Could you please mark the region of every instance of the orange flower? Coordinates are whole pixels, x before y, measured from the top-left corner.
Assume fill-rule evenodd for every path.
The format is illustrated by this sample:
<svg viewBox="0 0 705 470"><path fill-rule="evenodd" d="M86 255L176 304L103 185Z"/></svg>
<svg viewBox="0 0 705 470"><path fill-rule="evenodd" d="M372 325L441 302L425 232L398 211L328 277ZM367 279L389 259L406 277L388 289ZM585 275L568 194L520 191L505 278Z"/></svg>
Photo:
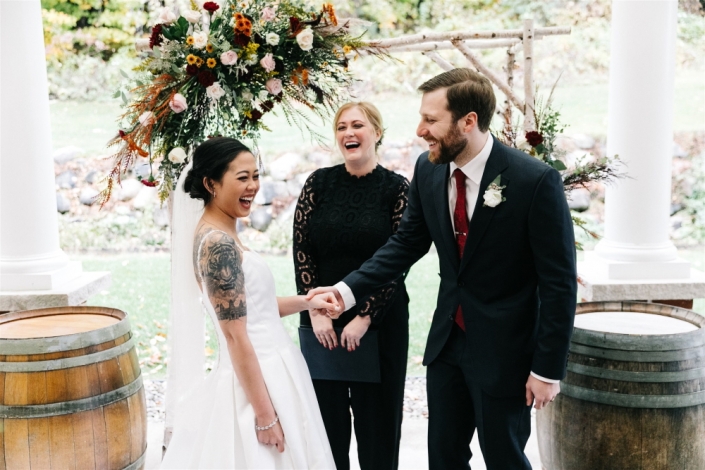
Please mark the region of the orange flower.
<svg viewBox="0 0 705 470"><path fill-rule="evenodd" d="M244 18L243 18L236 20L235 30L241 31L245 29L246 27L246 23Z"/></svg>
<svg viewBox="0 0 705 470"><path fill-rule="evenodd" d="M214 68L217 64L217 63L216 59L212 58L208 58L206 62L207 66L210 68Z"/></svg>
<svg viewBox="0 0 705 470"><path fill-rule="evenodd" d="M239 12L235 12L233 16L234 16L235 20L238 21L242 20L246 17Z"/></svg>
<svg viewBox="0 0 705 470"><path fill-rule="evenodd" d="M248 37L251 37L252 33L252 31L251 27L249 28L247 28L242 31L243 34Z"/></svg>

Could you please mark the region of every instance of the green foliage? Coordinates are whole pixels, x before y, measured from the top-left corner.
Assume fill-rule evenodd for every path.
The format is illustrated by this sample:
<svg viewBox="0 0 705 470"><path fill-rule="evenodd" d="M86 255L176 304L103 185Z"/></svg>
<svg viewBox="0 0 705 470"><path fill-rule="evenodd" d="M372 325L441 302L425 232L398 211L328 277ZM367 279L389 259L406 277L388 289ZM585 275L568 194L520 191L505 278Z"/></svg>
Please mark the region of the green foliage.
<svg viewBox="0 0 705 470"><path fill-rule="evenodd" d="M684 168L674 175L674 189L673 194L675 208L680 208L676 214L676 219L680 222L680 226L675 229L674 238L682 244L705 244L705 153L704 153L683 162Z"/></svg>

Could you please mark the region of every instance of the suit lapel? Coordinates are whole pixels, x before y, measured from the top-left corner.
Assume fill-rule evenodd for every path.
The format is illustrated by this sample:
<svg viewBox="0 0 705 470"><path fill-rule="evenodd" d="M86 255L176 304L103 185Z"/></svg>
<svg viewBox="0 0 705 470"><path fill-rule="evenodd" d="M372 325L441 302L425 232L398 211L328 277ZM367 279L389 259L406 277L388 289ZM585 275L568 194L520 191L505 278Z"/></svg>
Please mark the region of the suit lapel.
<svg viewBox="0 0 705 470"><path fill-rule="evenodd" d="M433 191L440 230L441 232L442 242L447 253L449 253L454 266L457 270L459 263L457 252L457 246L450 218L448 198L448 190L449 164L443 164L441 165L434 165L433 187L442 189Z"/></svg>
<svg viewBox="0 0 705 470"><path fill-rule="evenodd" d="M492 149L484 170L479 189L479 193L475 206L472 219L470 220L468 237L460 265L459 272L461 272L467 265L473 253L477 247L497 208L483 206L484 202L483 196L490 183L503 171L508 167L508 160L503 148L502 144L495 139ZM508 183L508 179L502 177L500 185L504 186Z"/></svg>

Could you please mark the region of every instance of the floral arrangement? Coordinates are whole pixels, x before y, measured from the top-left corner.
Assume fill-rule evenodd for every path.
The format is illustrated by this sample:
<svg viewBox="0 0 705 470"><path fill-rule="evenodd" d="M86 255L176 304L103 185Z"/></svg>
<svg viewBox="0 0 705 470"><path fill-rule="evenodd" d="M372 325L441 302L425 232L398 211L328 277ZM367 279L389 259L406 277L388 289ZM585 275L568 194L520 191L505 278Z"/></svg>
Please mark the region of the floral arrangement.
<svg viewBox="0 0 705 470"><path fill-rule="evenodd" d="M551 107L550 95L545 105L538 99L535 114L536 130L525 132L523 137L517 137L516 127L506 122L503 130L497 134L505 144L515 147L542 161L561 172L563 180L564 191L568 200L572 191L579 188L589 189L589 185L596 182L609 183L626 176L621 170L622 163L617 155L613 157L603 157L592 160L580 159L569 169L564 162L565 151L556 145L556 138L566 129L560 119L560 113ZM597 239L598 235L587 228L587 221L575 215L571 215L574 225L582 229L591 237ZM582 249L581 245L577 243L577 249Z"/></svg>
<svg viewBox="0 0 705 470"><path fill-rule="evenodd" d="M167 198L194 147L210 136L227 135L250 139L256 145L261 130L268 130L261 120L264 114L277 109L281 109L289 123L293 123L315 136L302 109L310 109L316 115L326 117L346 96L353 77L348 70L348 61L364 43L350 32L350 21L339 21L332 4L326 3L317 9L306 6L302 0L223 0L191 4L191 8L177 15L171 9L163 9L149 39L148 55L135 70L136 76L115 94L122 97L126 110L122 117L120 133L108 144L118 146L114 167L107 177L107 184L100 197L103 204L109 199L114 186L139 157L148 159L153 168L158 163L158 170L140 181L147 186L158 186L161 200Z"/></svg>

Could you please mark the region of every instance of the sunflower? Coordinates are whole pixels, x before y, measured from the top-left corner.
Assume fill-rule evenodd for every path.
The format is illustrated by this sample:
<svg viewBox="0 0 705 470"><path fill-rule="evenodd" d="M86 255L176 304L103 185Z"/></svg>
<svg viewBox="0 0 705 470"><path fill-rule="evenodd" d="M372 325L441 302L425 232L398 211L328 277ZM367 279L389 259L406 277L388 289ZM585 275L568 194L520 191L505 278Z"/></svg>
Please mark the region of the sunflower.
<svg viewBox="0 0 705 470"><path fill-rule="evenodd" d="M200 67L203 65L204 61L202 58L198 57L196 57L196 64L199 68Z"/></svg>
<svg viewBox="0 0 705 470"><path fill-rule="evenodd" d="M191 54L189 54L186 58L187 63L190 65L197 63L198 59L195 55Z"/></svg>
<svg viewBox="0 0 705 470"><path fill-rule="evenodd" d="M350 53L352 49L350 46L346 45L343 48L343 53L346 55Z"/></svg>
<svg viewBox="0 0 705 470"><path fill-rule="evenodd" d="M194 43L194 38L192 36L188 36L186 40L186 44L191 45L195 44Z"/></svg>
<svg viewBox="0 0 705 470"><path fill-rule="evenodd" d="M209 43L208 43L206 47L206 51L209 53L212 53L214 49L213 45Z"/></svg>
<svg viewBox="0 0 705 470"><path fill-rule="evenodd" d="M212 58L208 58L206 62L207 66L210 68L214 68L217 64L217 63L216 59Z"/></svg>

